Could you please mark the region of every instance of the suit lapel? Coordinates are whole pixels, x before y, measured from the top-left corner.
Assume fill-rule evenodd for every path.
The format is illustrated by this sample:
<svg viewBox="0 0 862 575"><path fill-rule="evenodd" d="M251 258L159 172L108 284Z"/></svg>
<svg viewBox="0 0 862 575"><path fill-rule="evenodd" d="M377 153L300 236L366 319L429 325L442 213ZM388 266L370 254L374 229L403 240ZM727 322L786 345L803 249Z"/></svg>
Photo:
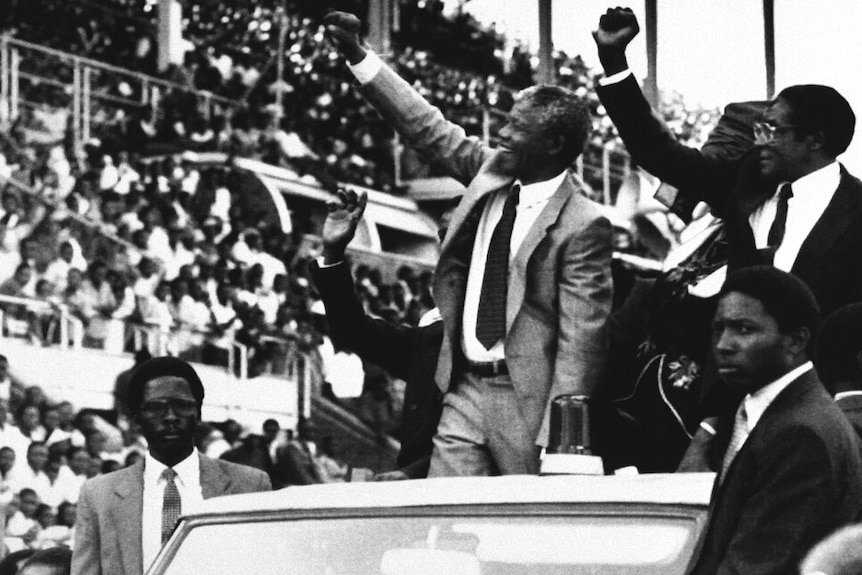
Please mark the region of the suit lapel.
<svg viewBox="0 0 862 575"><path fill-rule="evenodd" d="M223 473L220 467L212 460L199 453L200 469L200 479L203 499L207 499L227 494L231 486L231 482L230 477Z"/></svg>
<svg viewBox="0 0 862 575"><path fill-rule="evenodd" d="M121 555L121 562L126 574L141 573L143 569L142 544L143 482L144 461L142 460L135 464L126 472L116 472L123 473L123 480L114 487L114 496L119 500L117 505L111 507L113 515L113 524L117 526L118 547Z"/></svg>
<svg viewBox="0 0 862 575"><path fill-rule="evenodd" d="M542 240L546 237L548 229L557 222L564 206L571 199L573 194L577 193L577 189L573 183L571 175L567 175L557 190L550 198L540 214L529 230L509 267L506 309L506 320L507 330L511 327L524 300L528 267L528 262L533 252Z"/></svg>
<svg viewBox="0 0 862 575"><path fill-rule="evenodd" d="M854 185L853 179L842 166L840 183L832 199L802 245L792 268L792 272L799 277L807 279L821 262L828 257L835 244L851 223L857 219L861 196L858 187Z"/></svg>

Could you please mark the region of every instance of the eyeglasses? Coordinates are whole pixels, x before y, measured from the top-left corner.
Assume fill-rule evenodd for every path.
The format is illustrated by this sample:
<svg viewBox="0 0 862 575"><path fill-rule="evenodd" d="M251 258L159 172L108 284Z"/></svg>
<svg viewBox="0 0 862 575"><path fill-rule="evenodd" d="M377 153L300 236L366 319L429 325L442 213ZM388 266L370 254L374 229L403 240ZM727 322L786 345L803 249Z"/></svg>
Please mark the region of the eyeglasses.
<svg viewBox="0 0 862 575"><path fill-rule="evenodd" d="M794 129L800 127L797 125L777 125L766 122L756 122L753 126L753 133L756 144L763 144L771 142L774 140L778 133Z"/></svg>
<svg viewBox="0 0 862 575"><path fill-rule="evenodd" d="M141 413L150 416L165 416L169 407L176 414L180 416L187 416L192 415L196 412L198 405L197 401L182 399L171 399L169 400L156 400L146 401L141 404L140 409Z"/></svg>

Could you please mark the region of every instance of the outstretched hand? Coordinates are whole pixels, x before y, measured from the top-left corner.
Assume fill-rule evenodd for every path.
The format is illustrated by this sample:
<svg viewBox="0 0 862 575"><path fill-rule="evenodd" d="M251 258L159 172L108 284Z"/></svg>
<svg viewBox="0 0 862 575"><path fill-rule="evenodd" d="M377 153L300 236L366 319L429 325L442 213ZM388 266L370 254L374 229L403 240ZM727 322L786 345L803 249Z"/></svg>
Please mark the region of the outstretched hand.
<svg viewBox="0 0 862 575"><path fill-rule="evenodd" d="M633 11L628 8L617 7L608 9L605 14L600 17L598 28L591 33L597 45L600 59L606 74L612 74L621 71L627 67L625 59L625 50L629 43L636 37L640 30L639 24Z"/></svg>
<svg viewBox="0 0 862 575"><path fill-rule="evenodd" d="M359 194L352 190L347 190L340 187L336 193L337 198L326 203L328 214L323 226L322 235L324 263L331 264L342 261L347 246L354 237L358 224L364 212L367 202L367 193L363 192Z"/></svg>
<svg viewBox="0 0 862 575"><path fill-rule="evenodd" d="M358 63L365 55L360 36L362 23L358 17L346 12L335 11L327 14L322 20L327 34L336 47L348 60L352 64Z"/></svg>

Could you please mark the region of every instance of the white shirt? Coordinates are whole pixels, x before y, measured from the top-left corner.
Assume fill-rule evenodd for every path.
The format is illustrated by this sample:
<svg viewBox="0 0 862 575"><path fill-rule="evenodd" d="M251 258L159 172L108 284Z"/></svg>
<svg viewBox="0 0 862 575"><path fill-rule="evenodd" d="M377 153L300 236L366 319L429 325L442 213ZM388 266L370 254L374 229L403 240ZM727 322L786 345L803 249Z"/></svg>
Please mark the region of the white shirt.
<svg viewBox="0 0 862 575"><path fill-rule="evenodd" d="M765 386L753 393L746 395L744 399L749 433L753 430L768 407L785 388L800 376L813 368L813 364L809 361L785 374L773 382Z"/></svg>
<svg viewBox="0 0 862 575"><path fill-rule="evenodd" d="M486 362L504 359L504 344L502 339L490 349L486 349L476 338L476 322L488 250L493 231L500 219L509 189L499 191L488 199L482 213L475 237L468 275L462 322L463 328L462 343L467 359L476 362ZM510 265L528 232L551 197L561 185L566 176L566 171L549 180L522 186L510 243Z"/></svg>
<svg viewBox="0 0 862 575"><path fill-rule="evenodd" d="M790 271L802 245L830 202L840 182L840 166L836 161L804 176L791 183L793 196L789 199L785 235L774 256L774 266L784 271ZM767 247L767 237L776 214L780 185L774 195L759 206L750 214L749 221L758 250Z"/></svg>
<svg viewBox="0 0 862 575"><path fill-rule="evenodd" d="M142 523L142 554L145 570L150 566L161 548L161 533L163 500L166 481L161 475L166 466L147 453L145 457ZM177 474L175 481L181 500L181 513L185 514L196 509L203 500L200 478L200 463L197 449L193 449L192 454L172 468Z"/></svg>

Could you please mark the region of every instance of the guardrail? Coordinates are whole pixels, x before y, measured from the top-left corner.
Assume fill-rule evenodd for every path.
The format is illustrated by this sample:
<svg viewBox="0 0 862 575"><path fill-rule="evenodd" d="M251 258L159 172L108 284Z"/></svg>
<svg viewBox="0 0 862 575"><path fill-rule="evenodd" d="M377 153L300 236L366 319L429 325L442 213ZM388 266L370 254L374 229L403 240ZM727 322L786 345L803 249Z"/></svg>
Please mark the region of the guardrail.
<svg viewBox="0 0 862 575"><path fill-rule="evenodd" d="M30 331L30 318L21 318L18 310L10 312L10 308L24 308L19 311L26 315L33 314L42 314L46 317L56 319L59 332L55 334L51 331L49 340L54 340L56 336L60 349L81 349L83 338L83 323L71 314L68 306L39 299L4 295L0 295L0 338L11 337L18 335L28 336Z"/></svg>

